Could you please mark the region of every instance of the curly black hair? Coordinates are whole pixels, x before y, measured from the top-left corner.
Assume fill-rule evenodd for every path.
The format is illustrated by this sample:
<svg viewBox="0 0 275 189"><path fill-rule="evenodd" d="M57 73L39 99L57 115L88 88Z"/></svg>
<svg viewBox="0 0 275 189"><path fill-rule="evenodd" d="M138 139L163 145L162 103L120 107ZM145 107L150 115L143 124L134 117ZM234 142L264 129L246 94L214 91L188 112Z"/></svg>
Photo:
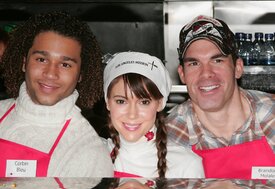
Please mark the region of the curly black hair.
<svg viewBox="0 0 275 189"><path fill-rule="evenodd" d="M78 41L81 46L81 71L82 81L77 84L76 88L79 93L79 97L76 103L81 108L92 108L95 103L103 96L103 66L101 62L102 53L98 43L88 24L69 14L70 13L56 11L54 12L38 14L30 17L26 22L19 26L11 33L10 40L3 56L3 62L0 66L2 75L3 76L9 97L15 98L18 97L20 86L25 79L24 74L22 71L23 58L27 56L28 52L31 47L36 36L42 32L52 31L63 36L71 38Z"/></svg>

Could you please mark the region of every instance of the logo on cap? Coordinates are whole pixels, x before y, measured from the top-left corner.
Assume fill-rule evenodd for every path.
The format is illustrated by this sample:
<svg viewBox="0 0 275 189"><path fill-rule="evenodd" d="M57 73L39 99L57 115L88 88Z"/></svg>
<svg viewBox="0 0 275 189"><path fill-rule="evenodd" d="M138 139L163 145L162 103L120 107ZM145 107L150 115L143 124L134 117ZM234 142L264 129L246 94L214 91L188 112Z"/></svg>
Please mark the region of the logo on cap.
<svg viewBox="0 0 275 189"><path fill-rule="evenodd" d="M234 34L233 33L227 25L226 23L225 23L221 20L210 17L200 15L184 26L180 32L180 42L178 50L179 59L182 60L184 54L189 45L194 41L198 39L202 39L205 38L210 40L214 42L224 55L233 54L231 55L237 56L237 48L235 44L234 38Z"/></svg>
<svg viewBox="0 0 275 189"><path fill-rule="evenodd" d="M200 23L196 25L195 24L192 30L190 30L186 36L184 43L186 43L193 39L194 38L199 35L211 35L219 38L222 39L222 37L218 30L214 28L213 24L211 23Z"/></svg>
<svg viewBox="0 0 275 189"><path fill-rule="evenodd" d="M138 61L132 60L130 61L125 61L116 65L115 68L115 69L120 67L124 65L131 64L136 64L146 66L146 67L150 67L151 69L152 71L154 67L157 68L159 67L154 63L154 60L151 64L151 62L147 62L147 63L142 61Z"/></svg>

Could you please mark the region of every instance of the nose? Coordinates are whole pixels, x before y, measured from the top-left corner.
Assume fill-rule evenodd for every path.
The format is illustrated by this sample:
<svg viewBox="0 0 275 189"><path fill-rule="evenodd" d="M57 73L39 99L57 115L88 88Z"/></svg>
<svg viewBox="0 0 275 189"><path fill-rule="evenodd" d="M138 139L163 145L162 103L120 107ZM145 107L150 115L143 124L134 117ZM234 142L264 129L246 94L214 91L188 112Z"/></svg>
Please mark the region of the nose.
<svg viewBox="0 0 275 189"><path fill-rule="evenodd" d="M212 78L215 74L213 67L209 64L204 64L202 67L201 72L201 76L205 78Z"/></svg>
<svg viewBox="0 0 275 189"><path fill-rule="evenodd" d="M135 119L137 117L138 113L138 108L136 104L131 103L130 105L129 103L128 113L128 117L131 119Z"/></svg>
<svg viewBox="0 0 275 189"><path fill-rule="evenodd" d="M46 78L51 79L57 79L58 77L58 67L57 65L53 63L50 63L46 65L44 69L44 72L43 73Z"/></svg>

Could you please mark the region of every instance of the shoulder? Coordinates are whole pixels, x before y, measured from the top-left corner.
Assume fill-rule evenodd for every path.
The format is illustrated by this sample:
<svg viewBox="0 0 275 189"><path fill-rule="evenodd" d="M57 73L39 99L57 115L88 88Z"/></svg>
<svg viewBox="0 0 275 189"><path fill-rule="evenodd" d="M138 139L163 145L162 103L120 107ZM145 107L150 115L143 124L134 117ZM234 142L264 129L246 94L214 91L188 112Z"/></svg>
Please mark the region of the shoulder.
<svg viewBox="0 0 275 189"><path fill-rule="evenodd" d="M168 110L168 115L165 120L165 124L169 127L173 127L172 128L175 126L179 127L180 126L186 125L187 120L193 115L192 106L192 104L190 100L187 100L187 101L183 103L176 106L169 111Z"/></svg>
<svg viewBox="0 0 275 189"><path fill-rule="evenodd" d="M0 108L1 106L0 111L0 116L1 116L6 112L7 112L10 107L15 103L15 99L11 98L9 99L1 100L0 103Z"/></svg>
<svg viewBox="0 0 275 189"><path fill-rule="evenodd" d="M252 90L243 90L250 103L253 112L256 116L256 121L260 122L264 122L269 121L267 122L274 120L275 115L273 110L275 109L275 95L273 94L268 93L260 91Z"/></svg>
<svg viewBox="0 0 275 189"><path fill-rule="evenodd" d="M255 125L257 125L262 128L261 129L266 137L274 152L275 150L274 142L275 137L274 133L275 125L275 111L274 113L275 105L275 95L273 94L268 93L259 91L251 90L246 90L245 93L251 104L253 113L255 114Z"/></svg>
<svg viewBox="0 0 275 189"><path fill-rule="evenodd" d="M192 111L190 110L192 106L190 101L186 101L188 102L185 102L176 106L169 111L168 110L168 115L165 120L165 124L167 125L168 129L176 128L184 126L186 126L187 119L192 113Z"/></svg>
<svg viewBox="0 0 275 189"><path fill-rule="evenodd" d="M249 100L254 102L257 106L263 106L261 105L270 106L274 106L275 104L275 95L270 93L262 92L264 91L248 90L243 90L246 95L249 99Z"/></svg>
<svg viewBox="0 0 275 189"><path fill-rule="evenodd" d="M6 109L10 107L15 103L15 99L13 98L8 98L10 99L0 100L1 110L4 109Z"/></svg>
<svg viewBox="0 0 275 189"><path fill-rule="evenodd" d="M168 168L170 173L170 177L175 177L173 176L184 178L203 178L204 174L202 162L202 158L200 157L196 154L189 148L182 146L180 146L172 142L169 142L167 148L168 153L167 154L167 158Z"/></svg>
<svg viewBox="0 0 275 189"><path fill-rule="evenodd" d="M193 125L193 121L192 117L193 117L192 105L190 101L189 100L175 107L174 107L166 118L165 120L165 124L167 128L167 134L169 139L174 141L182 145L189 145L189 137L190 139L189 126L192 130Z"/></svg>
<svg viewBox="0 0 275 189"><path fill-rule="evenodd" d="M189 146L189 147L178 144L170 140L168 140L167 146L167 150L170 157L171 155L171 158L180 160L185 159L191 161L196 161L200 162L201 161L201 157L200 157L194 153L191 149L191 146Z"/></svg>
<svg viewBox="0 0 275 189"><path fill-rule="evenodd" d="M87 135L91 137L99 138L99 137L93 126L94 125L91 125L89 121L81 114L79 110L76 109L68 116L72 117L71 122L71 126L69 127L71 132L78 132L74 134L77 135Z"/></svg>
<svg viewBox="0 0 275 189"><path fill-rule="evenodd" d="M184 115L184 113L188 112L190 105L191 107L191 103L190 99L182 103L175 106L168 111L168 114L167 119L172 119L172 118L177 116L180 115Z"/></svg>
<svg viewBox="0 0 275 189"><path fill-rule="evenodd" d="M106 148L104 144L102 139L95 130L93 126L91 125L87 119L80 114L77 117L73 117L68 127L68 128L64 134L64 141L65 139L69 141L67 141L75 146L79 146L84 152L84 147L86 151L92 153L97 150L106 150Z"/></svg>
<svg viewBox="0 0 275 189"><path fill-rule="evenodd" d="M101 138L102 141L104 145L108 150L109 152L113 152L112 151L114 147L114 145L111 139L110 138L106 139L105 138Z"/></svg>
<svg viewBox="0 0 275 189"><path fill-rule="evenodd" d="M95 177L107 177L112 176L113 172L113 165L107 148L104 144L101 138L96 133L93 128L88 129L81 129L81 132L78 134L72 132L67 135L67 139L69 136L70 141L66 141L71 144L66 146L70 149L65 150L67 154L62 156L62 162L67 162L67 166L65 163L64 165L71 175L75 177L82 176ZM90 124L89 127L93 127Z"/></svg>

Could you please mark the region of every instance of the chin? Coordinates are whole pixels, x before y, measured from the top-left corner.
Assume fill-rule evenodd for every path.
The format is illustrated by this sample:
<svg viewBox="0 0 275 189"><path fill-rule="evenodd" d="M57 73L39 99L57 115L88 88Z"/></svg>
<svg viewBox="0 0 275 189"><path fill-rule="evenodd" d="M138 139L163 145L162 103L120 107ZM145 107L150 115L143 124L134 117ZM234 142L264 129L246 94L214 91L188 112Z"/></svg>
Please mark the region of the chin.
<svg viewBox="0 0 275 189"><path fill-rule="evenodd" d="M136 139L126 139L126 141L133 143L139 141Z"/></svg>
<svg viewBox="0 0 275 189"><path fill-rule="evenodd" d="M128 142L129 142L133 143L138 141L140 139L126 137L123 137L125 141L126 140Z"/></svg>
<svg viewBox="0 0 275 189"><path fill-rule="evenodd" d="M38 104L46 106L51 106L55 105L58 101L48 101L42 100L37 103L35 104Z"/></svg>

